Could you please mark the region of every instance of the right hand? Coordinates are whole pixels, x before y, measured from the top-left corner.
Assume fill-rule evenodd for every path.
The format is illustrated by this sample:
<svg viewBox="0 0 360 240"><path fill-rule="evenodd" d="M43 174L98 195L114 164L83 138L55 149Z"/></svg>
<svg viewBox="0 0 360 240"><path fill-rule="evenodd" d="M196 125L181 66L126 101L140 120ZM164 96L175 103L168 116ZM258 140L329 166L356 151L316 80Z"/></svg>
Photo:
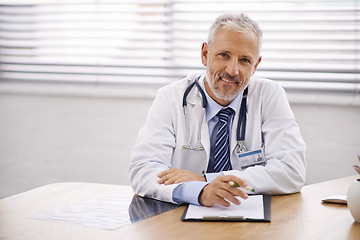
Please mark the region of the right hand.
<svg viewBox="0 0 360 240"><path fill-rule="evenodd" d="M240 205L240 202L235 196L245 199L249 196L239 188L233 186L228 182L235 182L242 187L246 187L247 183L243 180L235 176L231 175L221 175L204 187L202 191L199 196L199 201L201 205L206 206L211 206L217 204L227 207L229 207L231 202L237 205Z"/></svg>

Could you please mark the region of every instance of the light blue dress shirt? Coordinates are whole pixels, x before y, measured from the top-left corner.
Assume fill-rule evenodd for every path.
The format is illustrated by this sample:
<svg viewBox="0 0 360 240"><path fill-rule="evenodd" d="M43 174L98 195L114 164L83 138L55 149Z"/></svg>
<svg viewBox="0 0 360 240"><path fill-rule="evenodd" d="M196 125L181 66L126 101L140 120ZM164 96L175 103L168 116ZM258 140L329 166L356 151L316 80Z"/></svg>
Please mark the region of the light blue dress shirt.
<svg viewBox="0 0 360 240"><path fill-rule="evenodd" d="M220 172L221 173L206 173L205 175L207 182L197 181L185 182L180 184L174 189L173 194L173 200L179 204L184 203L189 203L193 204L200 205L198 198L200 193L204 187L212 181L218 176L224 174ZM213 133L215 126L218 121L217 113L224 107L215 102L208 94L205 88L204 84L201 86L206 96L208 103L206 109L206 119L209 127L210 145L214 147L216 137ZM241 99L241 94L235 98L227 107L231 107L235 113L233 116L235 116ZM233 117L229 126L231 132ZM211 158L210 161L214 161Z"/></svg>

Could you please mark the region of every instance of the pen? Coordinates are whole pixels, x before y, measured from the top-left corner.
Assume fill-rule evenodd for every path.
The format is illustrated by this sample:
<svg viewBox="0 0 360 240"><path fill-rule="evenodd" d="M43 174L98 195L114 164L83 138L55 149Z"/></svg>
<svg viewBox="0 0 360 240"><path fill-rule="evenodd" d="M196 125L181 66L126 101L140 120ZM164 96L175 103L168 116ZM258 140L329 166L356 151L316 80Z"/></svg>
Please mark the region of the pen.
<svg viewBox="0 0 360 240"><path fill-rule="evenodd" d="M236 182L229 182L229 184L235 187L239 187L245 189L246 189L252 192L255 192L255 189L249 186L244 187L240 187Z"/></svg>

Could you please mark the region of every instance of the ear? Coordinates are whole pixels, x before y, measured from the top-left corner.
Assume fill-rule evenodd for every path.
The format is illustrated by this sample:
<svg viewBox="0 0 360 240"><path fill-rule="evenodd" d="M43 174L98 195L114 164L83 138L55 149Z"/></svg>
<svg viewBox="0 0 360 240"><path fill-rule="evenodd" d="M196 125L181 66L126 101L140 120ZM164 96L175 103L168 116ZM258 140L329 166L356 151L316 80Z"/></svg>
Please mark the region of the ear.
<svg viewBox="0 0 360 240"><path fill-rule="evenodd" d="M207 66L208 56L208 46L206 42L205 41L202 45L201 52L201 56L202 64L205 66Z"/></svg>
<svg viewBox="0 0 360 240"><path fill-rule="evenodd" d="M258 66L262 59L262 58L260 55L259 57L256 64L255 65L253 69L253 70L252 74L253 76L256 71Z"/></svg>

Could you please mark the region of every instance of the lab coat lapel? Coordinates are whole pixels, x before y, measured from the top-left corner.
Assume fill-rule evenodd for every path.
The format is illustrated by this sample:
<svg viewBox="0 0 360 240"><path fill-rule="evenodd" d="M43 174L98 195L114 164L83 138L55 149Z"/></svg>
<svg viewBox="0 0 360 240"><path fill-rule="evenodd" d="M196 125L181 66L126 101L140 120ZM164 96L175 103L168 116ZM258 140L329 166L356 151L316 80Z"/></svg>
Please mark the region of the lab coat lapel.
<svg viewBox="0 0 360 240"><path fill-rule="evenodd" d="M209 131L208 124L206 120L206 117L204 117L202 124L201 134L202 138L202 143L205 150L207 156L207 160L209 160L210 156L210 142Z"/></svg>
<svg viewBox="0 0 360 240"><path fill-rule="evenodd" d="M202 144L205 150L207 157L207 161L209 161L210 157L210 142L209 129L208 124L206 120L206 108L205 111L204 117L202 121L201 138L202 136ZM200 86L203 86L204 84L204 77L201 77L199 81ZM200 93L197 89L197 93L200 94Z"/></svg>
<svg viewBox="0 0 360 240"><path fill-rule="evenodd" d="M196 135L194 135L198 132L193 132L198 126L194 127L196 126L194 124L198 125L199 124L199 120L198 120L201 116L202 111L205 111L201 126L201 142L205 150L207 156L207 160L209 159L210 155L210 140L209 133L208 124L206 120L206 109L203 108L202 103L202 98L201 94L198 89L194 86L189 94L188 98L187 99L187 103L192 110L193 112L193 116L196 116L192 122L189 124L193 125L191 127L192 134L191 132L192 137L196 137ZM200 86L204 85L203 84L203 79L202 77L199 81Z"/></svg>
<svg viewBox="0 0 360 240"><path fill-rule="evenodd" d="M231 145L230 147L231 153L234 152L235 149L237 144L237 130L239 118L240 111L241 105L241 100L237 108L236 114L233 120L232 124L231 137L230 142L231 140ZM242 96L241 94L241 98L242 100Z"/></svg>
<svg viewBox="0 0 360 240"><path fill-rule="evenodd" d="M237 129L238 122L240 109L238 107L238 109L232 123L231 137L230 141L231 141L230 151L231 153L234 152L235 146L236 148L237 141L236 137ZM240 103L239 105L241 105Z"/></svg>

